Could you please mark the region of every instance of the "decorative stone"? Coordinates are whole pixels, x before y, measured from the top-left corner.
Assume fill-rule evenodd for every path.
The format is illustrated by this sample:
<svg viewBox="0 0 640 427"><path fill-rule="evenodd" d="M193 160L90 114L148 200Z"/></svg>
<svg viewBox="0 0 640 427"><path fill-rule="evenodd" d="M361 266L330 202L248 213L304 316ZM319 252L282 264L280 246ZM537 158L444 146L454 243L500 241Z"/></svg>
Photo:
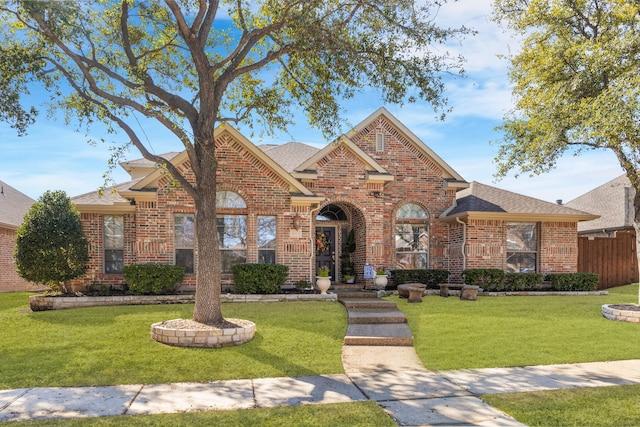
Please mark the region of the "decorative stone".
<svg viewBox="0 0 640 427"><path fill-rule="evenodd" d="M402 284L397 286L398 296L401 298L408 298L409 296L409 288L412 287L422 287L423 291L426 290L426 285L419 283L408 283L406 284Z"/></svg>
<svg viewBox="0 0 640 427"><path fill-rule="evenodd" d="M424 291L425 288L415 286L407 288L409 292L408 303L413 303L422 302L422 295Z"/></svg>
<svg viewBox="0 0 640 427"><path fill-rule="evenodd" d="M460 295L460 300L465 300L476 301L479 288L479 286L464 285L462 288Z"/></svg>

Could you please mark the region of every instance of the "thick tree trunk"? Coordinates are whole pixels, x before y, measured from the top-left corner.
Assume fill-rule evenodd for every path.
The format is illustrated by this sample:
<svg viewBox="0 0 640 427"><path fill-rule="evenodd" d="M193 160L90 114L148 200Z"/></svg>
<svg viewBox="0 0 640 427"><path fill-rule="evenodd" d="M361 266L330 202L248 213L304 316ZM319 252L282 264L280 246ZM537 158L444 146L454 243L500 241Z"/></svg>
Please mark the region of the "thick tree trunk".
<svg viewBox="0 0 640 427"><path fill-rule="evenodd" d="M196 243L198 263L196 270L197 274L195 304L193 320L205 324L219 326L224 324L221 308L220 295L220 288L221 267L219 245L216 220L216 164L213 147L204 148L205 155L200 158L200 173L196 181L198 196L195 201L195 221Z"/></svg>

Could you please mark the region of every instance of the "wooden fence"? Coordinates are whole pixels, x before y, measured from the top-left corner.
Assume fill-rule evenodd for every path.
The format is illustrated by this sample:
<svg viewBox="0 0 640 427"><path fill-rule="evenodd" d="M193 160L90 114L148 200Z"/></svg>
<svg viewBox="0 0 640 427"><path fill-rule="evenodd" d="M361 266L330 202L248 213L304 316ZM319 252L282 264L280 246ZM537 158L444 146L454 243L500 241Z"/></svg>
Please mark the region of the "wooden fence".
<svg viewBox="0 0 640 427"><path fill-rule="evenodd" d="M597 238L579 237L578 242L578 271L596 273L600 275L599 289L605 289L621 285L638 282L638 262L636 252L635 233L620 232L613 238L595 237Z"/></svg>

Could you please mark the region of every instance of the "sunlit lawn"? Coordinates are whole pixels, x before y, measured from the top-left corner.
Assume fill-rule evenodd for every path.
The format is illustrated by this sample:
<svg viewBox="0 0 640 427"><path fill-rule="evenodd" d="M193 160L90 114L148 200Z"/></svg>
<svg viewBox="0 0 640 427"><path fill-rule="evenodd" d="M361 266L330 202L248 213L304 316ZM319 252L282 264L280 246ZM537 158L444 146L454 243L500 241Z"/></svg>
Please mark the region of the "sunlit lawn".
<svg viewBox="0 0 640 427"><path fill-rule="evenodd" d="M200 349L173 347L157 343L150 336L150 324L164 320L192 317L193 305L167 305L100 307L27 313L28 293L0 294L0 389L11 388L55 386L73 386L203 381L249 378L316 375L344 372L341 363L341 348L346 329L346 312L341 304L328 302L239 303L223 304L223 314L227 317L247 319L256 323L257 331L254 339L244 345L219 349Z"/></svg>
<svg viewBox="0 0 640 427"><path fill-rule="evenodd" d="M601 314L601 305L609 303L632 303L638 301L638 284L610 289L608 296L583 296L489 297L479 296L477 301L462 301L456 297L443 298L436 296L424 298L422 303L407 303L407 299L389 298L398 303L398 307L406 313L414 336L414 346L420 358L427 368L435 370L536 365L629 359L640 359L640 324L607 320Z"/></svg>

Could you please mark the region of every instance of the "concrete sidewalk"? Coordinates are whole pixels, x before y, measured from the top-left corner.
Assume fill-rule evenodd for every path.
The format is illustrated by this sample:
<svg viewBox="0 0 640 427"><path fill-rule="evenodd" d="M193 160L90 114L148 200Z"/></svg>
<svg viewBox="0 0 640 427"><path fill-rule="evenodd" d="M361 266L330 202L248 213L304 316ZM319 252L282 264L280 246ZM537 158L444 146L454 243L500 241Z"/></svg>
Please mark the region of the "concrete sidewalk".
<svg viewBox="0 0 640 427"><path fill-rule="evenodd" d="M399 425L483 425L506 426L523 425L485 403L478 396L487 393L501 393L568 388L605 386L640 383L640 360L507 368L461 370L457 371L429 371L424 369L410 347L385 347L347 346L342 360L347 360L347 375L329 375L293 378L289 377L225 381L205 383L185 383L117 386L105 387L37 388L9 390L0 390L0 422L40 419L107 416L274 407L281 406L351 402L373 400L385 408ZM349 364L352 357L358 357L363 362L358 369Z"/></svg>

